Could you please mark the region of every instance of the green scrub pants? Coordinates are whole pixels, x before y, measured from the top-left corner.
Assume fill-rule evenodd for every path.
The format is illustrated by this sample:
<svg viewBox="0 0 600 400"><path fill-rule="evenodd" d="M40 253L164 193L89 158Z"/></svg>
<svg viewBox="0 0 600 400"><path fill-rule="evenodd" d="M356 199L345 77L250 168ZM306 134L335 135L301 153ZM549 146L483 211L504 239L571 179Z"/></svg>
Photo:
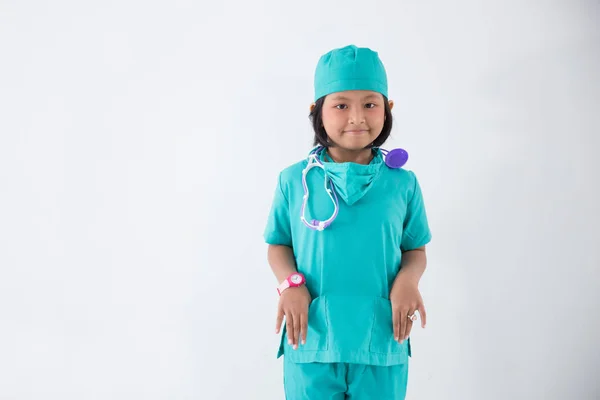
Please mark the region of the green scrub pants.
<svg viewBox="0 0 600 400"><path fill-rule="evenodd" d="M390 366L380 366L344 363L295 363L288 360L284 355L284 387L286 400L343 400L347 399L358 400L404 400L406 395L408 372L408 364L402 364Z"/></svg>

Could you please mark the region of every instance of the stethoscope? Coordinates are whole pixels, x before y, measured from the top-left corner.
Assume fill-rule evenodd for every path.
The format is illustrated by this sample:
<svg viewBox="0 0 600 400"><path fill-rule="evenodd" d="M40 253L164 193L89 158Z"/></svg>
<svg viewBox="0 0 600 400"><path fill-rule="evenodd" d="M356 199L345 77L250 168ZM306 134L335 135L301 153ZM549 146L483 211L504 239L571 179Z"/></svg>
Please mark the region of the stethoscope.
<svg viewBox="0 0 600 400"><path fill-rule="evenodd" d="M305 210L309 196L309 191L306 179L308 172L315 167L321 168L325 172L325 168L320 159L321 154L326 148L323 146L317 146L309 153L307 166L302 172L302 180L304 191L303 202L301 210L301 221L309 228L318 231L322 231L331 225L337 216L339 211L339 201L332 182L326 172L325 174L324 187L328 195L334 206L334 211L330 218L322 221L314 219L309 223L305 217ZM408 159L408 153L403 149L397 148L390 151L383 149L379 149L385 157L385 163L389 168L398 169L405 165Z"/></svg>

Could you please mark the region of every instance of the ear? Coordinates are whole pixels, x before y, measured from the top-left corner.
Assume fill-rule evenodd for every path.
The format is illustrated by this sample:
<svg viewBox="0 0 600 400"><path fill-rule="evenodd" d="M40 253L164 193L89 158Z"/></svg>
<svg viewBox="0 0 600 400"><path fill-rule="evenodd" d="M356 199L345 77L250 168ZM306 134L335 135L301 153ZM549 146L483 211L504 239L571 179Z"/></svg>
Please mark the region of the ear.
<svg viewBox="0 0 600 400"><path fill-rule="evenodd" d="M394 105L394 101L393 100L389 100L388 102L390 110L392 110Z"/></svg>
<svg viewBox="0 0 600 400"><path fill-rule="evenodd" d="M312 103L311 104L309 108L311 113L313 111L316 105L314 102Z"/></svg>

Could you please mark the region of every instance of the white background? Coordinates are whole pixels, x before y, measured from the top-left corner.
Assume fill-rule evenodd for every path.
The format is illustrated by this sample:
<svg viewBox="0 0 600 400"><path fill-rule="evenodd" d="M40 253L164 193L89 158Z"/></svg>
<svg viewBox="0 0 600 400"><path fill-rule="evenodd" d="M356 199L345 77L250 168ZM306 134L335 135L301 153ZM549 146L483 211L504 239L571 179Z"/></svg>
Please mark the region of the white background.
<svg viewBox="0 0 600 400"><path fill-rule="evenodd" d="M523 399L599 399L600 233L600 138L600 6L598 1L370 1L326 2L244 1L228 2L123 0L99 2L56 2L0 1L0 400L51 399L283 399L282 360L275 358L278 340L274 330L277 297L262 235L279 170L305 157L312 144L308 113L313 92L312 77L320 54L352 43L378 51L388 71L390 98L396 101L393 137L385 146L407 148L411 157L407 166L420 178L433 236L421 288L429 316L427 329L414 328L408 399L478 400Z"/></svg>

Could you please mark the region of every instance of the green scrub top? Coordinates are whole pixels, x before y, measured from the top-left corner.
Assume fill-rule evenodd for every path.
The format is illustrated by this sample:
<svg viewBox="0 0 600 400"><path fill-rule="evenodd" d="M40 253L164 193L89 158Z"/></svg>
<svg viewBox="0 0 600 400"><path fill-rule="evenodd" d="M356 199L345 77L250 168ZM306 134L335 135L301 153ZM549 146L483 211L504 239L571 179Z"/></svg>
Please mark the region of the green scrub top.
<svg viewBox="0 0 600 400"><path fill-rule="evenodd" d="M339 214L331 225L323 231L315 231L305 226L300 217L304 194L302 172L309 162L304 160L285 169L280 173L264 236L267 244L288 246L293 249L297 270L305 275L307 288L313 298L308 313L308 328L306 342L295 350L287 343L285 326L282 332L277 357L284 355L294 362L339 362L386 366L406 363L410 354L410 340L399 344L393 338L392 315L389 293L402 261L402 252L426 245L431 239L423 198L417 178L412 171L388 168L379 149L369 165L333 162L322 153L321 157L325 170L313 167L308 173L306 179L310 194L305 211L306 220L327 220L335 209L324 187L325 173L332 180L339 200Z"/></svg>

